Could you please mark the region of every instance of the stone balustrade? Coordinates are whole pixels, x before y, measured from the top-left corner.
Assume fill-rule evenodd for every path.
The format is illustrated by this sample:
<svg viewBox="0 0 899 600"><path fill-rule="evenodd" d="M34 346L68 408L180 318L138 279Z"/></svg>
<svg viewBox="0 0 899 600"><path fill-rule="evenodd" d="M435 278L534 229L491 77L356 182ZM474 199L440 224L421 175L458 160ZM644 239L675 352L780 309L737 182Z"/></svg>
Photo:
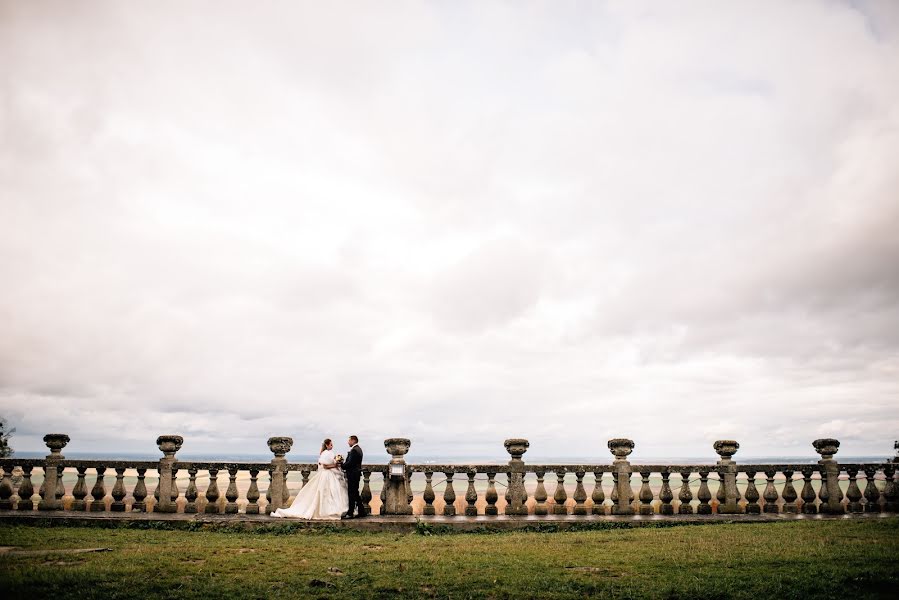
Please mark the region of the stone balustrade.
<svg viewBox="0 0 899 600"><path fill-rule="evenodd" d="M734 458L740 446L735 440L717 440L712 446L720 459L710 464L631 464L628 460L635 442L621 437L607 442L613 461L606 464L527 464L523 458L529 447L528 439L507 439L504 445L511 458L507 464L406 464L405 457L412 444L406 437L385 440L389 463L363 465L361 498L368 512L387 515L453 516L485 516L570 515L587 518L603 515L824 514L899 512L899 486L896 479L899 458L881 463L841 464L834 458L841 444L835 439L816 439L812 445L822 458L811 464L739 464ZM316 464L287 462L293 439L275 436L267 441L274 458L268 463L180 461L176 456L184 442L182 436L162 435L156 441L163 456L158 461L68 460L61 453L70 438L64 434L48 434L44 440L51 452L45 459L0 459L0 511L164 512L259 515L286 505L317 468Z"/></svg>

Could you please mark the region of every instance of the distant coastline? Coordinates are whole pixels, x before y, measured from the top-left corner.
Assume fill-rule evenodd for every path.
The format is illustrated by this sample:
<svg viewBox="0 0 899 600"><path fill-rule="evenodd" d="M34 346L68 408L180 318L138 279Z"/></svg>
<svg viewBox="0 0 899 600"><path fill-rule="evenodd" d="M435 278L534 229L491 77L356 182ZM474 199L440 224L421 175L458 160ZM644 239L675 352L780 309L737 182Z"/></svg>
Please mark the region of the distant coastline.
<svg viewBox="0 0 899 600"><path fill-rule="evenodd" d="M478 456L421 456L407 455L407 461L411 464L507 464L508 457L494 456L490 457ZM176 455L181 461L214 462L269 462L272 458L271 454L185 454ZM82 452L64 452L66 458L72 460L113 460L118 459L138 461L157 461L161 454ZM606 464L612 461L612 456L561 456L549 457L537 456L525 456L525 462L533 464ZM735 456L735 462L749 464L816 464L820 457L815 455L803 456ZM630 457L633 464L714 464L718 457L709 455L702 457ZM892 458L884 455L876 456L838 456L837 461L845 463L875 463L888 461ZM292 463L315 463L318 456L306 454L287 454L287 460ZM389 457L384 453L368 453L366 463L387 463ZM14 454L13 458L44 458L47 453L22 451Z"/></svg>

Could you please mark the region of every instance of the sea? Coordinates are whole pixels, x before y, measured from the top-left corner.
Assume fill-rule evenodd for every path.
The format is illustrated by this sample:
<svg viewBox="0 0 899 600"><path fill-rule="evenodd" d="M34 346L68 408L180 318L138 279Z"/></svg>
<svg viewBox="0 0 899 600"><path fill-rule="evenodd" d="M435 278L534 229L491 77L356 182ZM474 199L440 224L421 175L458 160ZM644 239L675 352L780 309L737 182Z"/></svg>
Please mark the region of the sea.
<svg viewBox="0 0 899 600"><path fill-rule="evenodd" d="M407 455L406 460L410 464L508 464L508 456L425 456ZM177 458L183 461L212 462L269 462L272 458L272 453L234 453L200 454L178 453ZM524 459L527 464L610 464L612 459L611 455L597 456L544 456L527 454ZM161 458L160 454L83 452L64 452L65 457L70 460L98 460L155 461ZM632 464L659 465L700 464L713 464L718 460L718 456L689 457L659 457L632 455L628 458ZM821 456L808 454L800 456L735 456L735 462L745 464L815 464ZM894 458L883 455L875 456L848 456L836 455L837 460L842 463L876 463L888 461ZM313 463L317 461L317 455L294 453L288 453L287 458L290 463ZM16 451L14 458L44 458L48 452ZM367 457L366 463L387 463L388 457L379 451L375 460Z"/></svg>

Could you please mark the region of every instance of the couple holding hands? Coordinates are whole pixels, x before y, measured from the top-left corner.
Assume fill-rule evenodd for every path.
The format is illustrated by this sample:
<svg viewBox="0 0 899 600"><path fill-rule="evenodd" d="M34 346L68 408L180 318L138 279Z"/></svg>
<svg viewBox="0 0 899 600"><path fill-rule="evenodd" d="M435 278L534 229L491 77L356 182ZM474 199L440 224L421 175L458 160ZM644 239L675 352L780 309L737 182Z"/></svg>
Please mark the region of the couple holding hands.
<svg viewBox="0 0 899 600"><path fill-rule="evenodd" d="M325 520L362 518L367 515L360 499L359 490L363 453L358 444L358 437L352 434L348 439L349 450L346 459L334 453L332 440L327 438L323 441L318 461L318 469L297 494L289 508L282 508L272 512L271 516L281 518L293 518Z"/></svg>

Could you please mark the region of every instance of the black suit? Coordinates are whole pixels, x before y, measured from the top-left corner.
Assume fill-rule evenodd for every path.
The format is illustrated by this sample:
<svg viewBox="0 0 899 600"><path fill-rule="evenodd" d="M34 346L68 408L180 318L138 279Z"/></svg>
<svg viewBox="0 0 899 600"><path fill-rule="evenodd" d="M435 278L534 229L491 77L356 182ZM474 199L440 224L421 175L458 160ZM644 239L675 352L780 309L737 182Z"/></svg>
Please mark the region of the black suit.
<svg viewBox="0 0 899 600"><path fill-rule="evenodd" d="M363 456L363 451L358 444L351 448L341 468L346 472L346 476L348 488L348 505L347 516L353 516L356 509L359 516L365 516L365 509L361 501L359 491L359 486L362 472L361 471Z"/></svg>

